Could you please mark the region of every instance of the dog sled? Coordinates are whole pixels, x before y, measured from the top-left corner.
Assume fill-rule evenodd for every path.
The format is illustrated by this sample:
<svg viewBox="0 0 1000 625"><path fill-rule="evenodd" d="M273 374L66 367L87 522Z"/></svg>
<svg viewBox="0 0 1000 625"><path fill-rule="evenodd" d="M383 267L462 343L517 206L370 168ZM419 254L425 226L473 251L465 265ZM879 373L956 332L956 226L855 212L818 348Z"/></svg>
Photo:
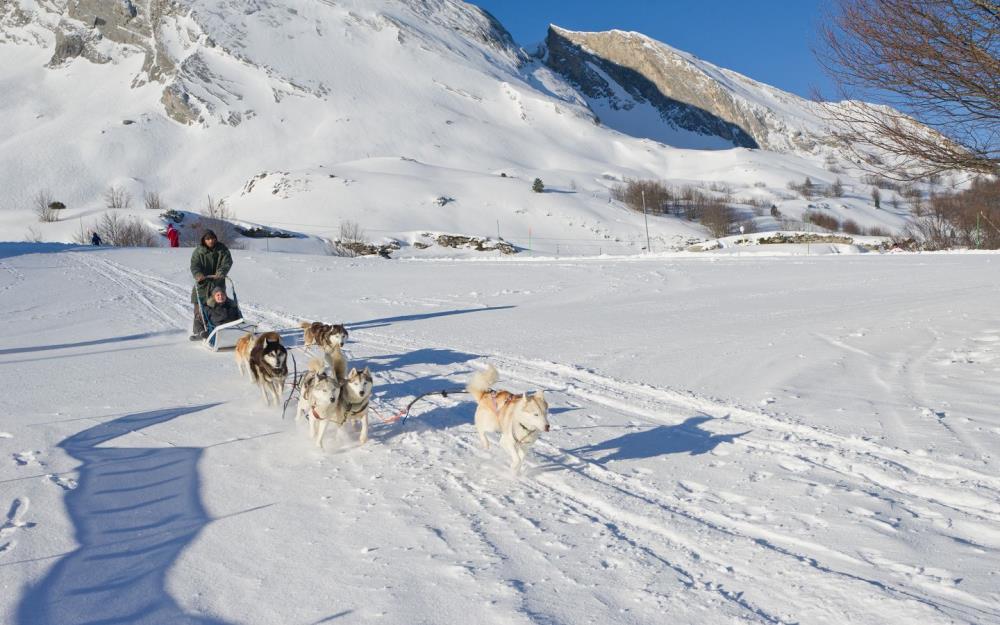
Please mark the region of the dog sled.
<svg viewBox="0 0 1000 625"><path fill-rule="evenodd" d="M237 341L247 334L253 334L256 329L256 324L249 323L244 318L240 308L234 282L226 276L227 296L231 299L239 312L239 319L216 326L212 324L206 313L206 304L195 289L195 293L208 336L202 341L204 346L212 351L217 351L235 348Z"/></svg>

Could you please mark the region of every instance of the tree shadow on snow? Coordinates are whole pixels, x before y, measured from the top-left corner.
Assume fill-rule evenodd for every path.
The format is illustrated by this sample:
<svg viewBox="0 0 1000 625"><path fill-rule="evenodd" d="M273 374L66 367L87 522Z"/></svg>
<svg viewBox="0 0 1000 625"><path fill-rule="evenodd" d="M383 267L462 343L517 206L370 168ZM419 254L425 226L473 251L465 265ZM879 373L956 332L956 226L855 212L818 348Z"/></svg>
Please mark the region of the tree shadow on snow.
<svg viewBox="0 0 1000 625"><path fill-rule="evenodd" d="M483 307L423 313L373 319L365 321L345 323L343 324L349 331L365 329L370 329L388 326L400 322L414 321L479 312L486 312L516 308L512 305L503 306ZM287 347L300 347L304 346L303 331L300 327L292 327L275 330L281 337L283 345Z"/></svg>
<svg viewBox="0 0 1000 625"><path fill-rule="evenodd" d="M618 437L568 451L582 456L601 465L611 461L642 459L671 454L681 454L700 455L710 452L723 443L730 443L748 433L730 434L716 434L698 427L713 418L703 415L688 418L681 424L669 426L661 426L630 432Z"/></svg>
<svg viewBox="0 0 1000 625"><path fill-rule="evenodd" d="M6 355L67 349L140 340L159 336L168 335L183 334L182 330L171 329L162 331L142 333L130 335L77 342L23 347L16 348L0 349L0 355Z"/></svg>
<svg viewBox="0 0 1000 625"><path fill-rule="evenodd" d="M388 383L381 382L377 384L374 390L375 395L380 401L387 402L404 399L408 400L424 393L448 389L456 389L464 386L464 380L460 382L432 373L427 375L404 378L407 374L405 367L438 366L447 366L463 364L479 358L477 355L449 349L425 348L407 352L369 357L352 361L351 366L361 368L368 366L374 373L388 372L392 381Z"/></svg>
<svg viewBox="0 0 1000 625"><path fill-rule="evenodd" d="M101 446L120 436L218 405L217 403L132 414L89 428L62 441L58 446L80 462L78 487L66 493L65 503L79 547L57 563L42 580L28 589L17 610L17 625L107 625L136 622L226 625L221 620L185 613L165 588L167 573L184 549L210 521L200 498L197 466L204 449L187 447L121 448Z"/></svg>
<svg viewBox="0 0 1000 625"><path fill-rule="evenodd" d="M346 326L349 330L362 329L369 329L387 326L399 322L416 321L442 317L460 315L481 312L489 312L516 308L516 306L510 305L504 306L491 306L414 314L374 319L364 321L347 323Z"/></svg>

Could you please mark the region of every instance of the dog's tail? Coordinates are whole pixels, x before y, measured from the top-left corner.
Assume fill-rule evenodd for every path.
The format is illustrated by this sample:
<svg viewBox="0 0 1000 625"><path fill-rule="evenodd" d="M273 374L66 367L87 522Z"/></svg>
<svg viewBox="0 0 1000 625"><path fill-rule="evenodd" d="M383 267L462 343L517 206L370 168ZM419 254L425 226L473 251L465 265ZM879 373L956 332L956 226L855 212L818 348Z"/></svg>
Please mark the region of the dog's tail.
<svg viewBox="0 0 1000 625"><path fill-rule="evenodd" d="M281 343L281 338L279 333L271 331L264 334L260 337L260 340L266 343Z"/></svg>
<svg viewBox="0 0 1000 625"><path fill-rule="evenodd" d="M314 374L320 374L324 369L324 363L318 358L312 358L308 364L308 370Z"/></svg>
<svg viewBox="0 0 1000 625"><path fill-rule="evenodd" d="M303 321L302 323L301 321L299 325L302 330L304 330L308 329L312 326L311 322Z"/></svg>
<svg viewBox="0 0 1000 625"><path fill-rule="evenodd" d="M466 390L478 401L489 391L493 384L495 384L499 378L498 372L492 365L488 365L486 369L478 372L472 376L466 386Z"/></svg>
<svg viewBox="0 0 1000 625"><path fill-rule="evenodd" d="M331 352L325 350L324 355L327 364L335 374L337 380L342 382L346 379L347 369L347 362L341 349L338 347Z"/></svg>

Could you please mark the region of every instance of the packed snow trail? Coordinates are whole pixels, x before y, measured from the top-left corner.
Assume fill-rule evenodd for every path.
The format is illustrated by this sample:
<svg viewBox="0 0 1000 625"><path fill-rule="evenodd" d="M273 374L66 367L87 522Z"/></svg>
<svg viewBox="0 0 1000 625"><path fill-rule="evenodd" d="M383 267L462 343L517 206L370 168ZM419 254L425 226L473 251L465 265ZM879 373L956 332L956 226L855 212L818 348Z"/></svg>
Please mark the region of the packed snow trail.
<svg viewBox="0 0 1000 625"><path fill-rule="evenodd" d="M141 253L85 252L16 257L3 262L63 295L54 302L16 285L13 321L28 347L0 348L0 368L18 367L18 383L4 375L5 410L16 416L1 444L25 460L0 474L4 500L21 502L2 534L18 540L0 555L0 563L24 589L2 604L4 622L27 623L37 607L56 600L80 607L111 590L149 599L143 610L105 615L154 623L163 609L194 622L252 623L384 620L391 623L457 622L476 609L477 622L769 623L1000 622L996 589L1000 481L989 454L997 439L981 436L979 461L903 447L810 423L809 414L779 415L759 406L623 379L567 362L538 359L515 339L499 355L476 348L486 326L513 337L527 319L511 304L454 307L461 285L425 293L424 313L383 314L387 304L369 322L340 317L338 292L315 286L363 277L399 266L273 255L250 283L239 272L260 259L238 256L235 273L245 314L291 338L299 320L353 321L348 349L352 364L371 366L376 375L376 410L385 417L420 392L461 385L478 366L491 361L501 372L501 387L546 390L554 429L533 448L524 476L511 477L501 451L479 449L467 397L427 398L403 427L375 422L368 445L358 447L354 432L335 435L327 453L313 449L300 426L262 406L227 354L211 354L185 340L190 314L184 268L164 272ZM90 536L98 504L103 511L139 506L159 524L174 555L153 544L152 576L108 573L83 587L58 580L88 576L88 557L107 547ZM94 478L118 448L133 448L140 456L196 453L197 458L150 471L149 480L118 486ZM82 461L71 442L93 428L111 428L117 439L92 449L100 458ZM170 510L191 512L197 525L171 530ZM128 424L143 415L161 415L141 430ZM977 359L994 353L992 341L979 341ZM52 366L60 368L60 384L44 383Z"/></svg>

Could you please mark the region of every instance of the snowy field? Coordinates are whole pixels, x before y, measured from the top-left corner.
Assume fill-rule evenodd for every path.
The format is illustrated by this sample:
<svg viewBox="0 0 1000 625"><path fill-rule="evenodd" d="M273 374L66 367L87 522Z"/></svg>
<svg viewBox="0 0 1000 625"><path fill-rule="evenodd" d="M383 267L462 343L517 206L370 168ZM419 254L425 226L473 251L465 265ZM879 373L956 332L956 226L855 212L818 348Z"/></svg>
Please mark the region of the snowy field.
<svg viewBox="0 0 1000 625"><path fill-rule="evenodd" d="M387 418L420 392L459 385L488 362L497 365L504 388L546 390L553 427L530 452L523 475L510 475L502 451L478 448L467 395L419 403L405 425L375 422L370 443L358 448L353 432L334 432L324 452L311 447L302 426L263 406L228 354L213 354L189 342L188 250L75 250L52 246L0 243L0 415L0 622L15 625L158 623L318 625L322 623L448 624L717 623L1000 623L1000 416L997 411L1000 338L999 256L987 254L814 256L684 255L657 258L385 261L237 251L234 272L245 313L295 343L298 320L348 322L351 362L373 368L378 413Z"/></svg>

